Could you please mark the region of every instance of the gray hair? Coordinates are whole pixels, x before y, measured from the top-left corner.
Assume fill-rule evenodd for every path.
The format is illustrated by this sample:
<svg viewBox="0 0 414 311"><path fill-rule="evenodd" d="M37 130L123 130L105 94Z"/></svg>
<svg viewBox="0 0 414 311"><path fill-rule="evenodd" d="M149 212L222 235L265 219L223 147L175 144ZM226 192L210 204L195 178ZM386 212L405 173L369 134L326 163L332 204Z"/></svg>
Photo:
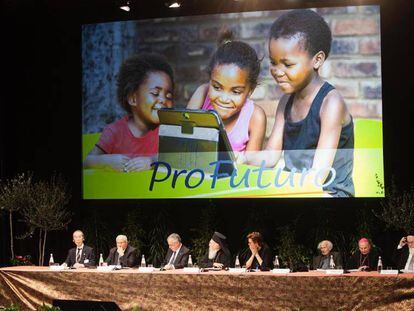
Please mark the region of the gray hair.
<svg viewBox="0 0 414 311"><path fill-rule="evenodd" d="M173 233L171 234L167 237L167 241L170 239L177 241L181 243L181 238L177 233Z"/></svg>
<svg viewBox="0 0 414 311"><path fill-rule="evenodd" d="M124 240L124 241L128 242L127 236L125 235L119 235L116 237L116 241L120 239Z"/></svg>
<svg viewBox="0 0 414 311"><path fill-rule="evenodd" d="M317 247L317 248L319 251L323 243L326 243L328 245L329 251L331 251L333 247L333 243L331 241L327 240L324 240L320 242L319 243Z"/></svg>

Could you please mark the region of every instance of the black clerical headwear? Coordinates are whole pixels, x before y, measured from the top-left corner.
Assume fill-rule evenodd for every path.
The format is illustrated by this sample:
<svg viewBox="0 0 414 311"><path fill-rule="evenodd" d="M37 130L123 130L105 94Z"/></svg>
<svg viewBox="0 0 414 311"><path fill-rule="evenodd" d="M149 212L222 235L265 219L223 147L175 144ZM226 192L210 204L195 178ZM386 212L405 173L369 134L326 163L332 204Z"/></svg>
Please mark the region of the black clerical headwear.
<svg viewBox="0 0 414 311"><path fill-rule="evenodd" d="M217 243L221 246L222 244L226 239L226 237L222 234L218 232L214 232L214 233L211 239Z"/></svg>
<svg viewBox="0 0 414 311"><path fill-rule="evenodd" d="M219 244L221 249L226 253L229 253L229 249L228 249L226 236L218 232L214 232L214 233L211 239L215 242Z"/></svg>

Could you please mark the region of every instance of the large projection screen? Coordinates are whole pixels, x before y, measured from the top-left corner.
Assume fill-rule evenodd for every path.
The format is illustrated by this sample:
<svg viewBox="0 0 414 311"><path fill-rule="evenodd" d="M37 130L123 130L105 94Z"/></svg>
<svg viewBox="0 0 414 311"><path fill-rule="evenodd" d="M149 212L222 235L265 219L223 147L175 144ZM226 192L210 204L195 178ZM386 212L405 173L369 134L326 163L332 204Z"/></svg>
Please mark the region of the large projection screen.
<svg viewBox="0 0 414 311"><path fill-rule="evenodd" d="M119 103L117 78L121 65L134 54L161 54L173 68L174 82L170 87L168 98L174 108L185 108L198 87L211 82L206 70L213 54L217 49L217 40L223 29L232 30L235 40L242 41L252 46L261 61L261 67L257 85L249 98L257 106L261 107L266 117L264 149L273 130L280 100L285 93L270 72L273 65L269 56L269 34L272 23L290 10L244 12L196 16L176 17L82 25L82 127L83 199L147 199L170 198L228 198L361 197L384 197L384 177L383 160L380 7L376 5L309 9L320 15L329 26L332 36L332 41L329 55L317 71L322 79L331 84L343 99L352 122L352 130L347 124L343 124L342 130L348 126L348 131L341 131L341 135L348 135L348 141L343 149L327 150L315 146L305 150L272 150L260 155L250 152L234 152L238 168L231 174L220 174L220 148L210 150L207 155L201 152L185 150L161 157L168 160L159 161L158 146L158 135L170 135L170 128L151 128L153 143L149 143L152 152L137 154L132 151L120 154L111 146L121 144L128 148L140 134L128 127L128 122L135 120ZM331 156L331 166L316 167L312 164L318 152L320 158ZM287 168L291 161L295 159L307 158L310 167ZM277 164L269 166L264 162L275 154L279 154ZM207 166L198 165L200 158L212 160ZM246 160L256 156L264 161L250 162Z"/></svg>

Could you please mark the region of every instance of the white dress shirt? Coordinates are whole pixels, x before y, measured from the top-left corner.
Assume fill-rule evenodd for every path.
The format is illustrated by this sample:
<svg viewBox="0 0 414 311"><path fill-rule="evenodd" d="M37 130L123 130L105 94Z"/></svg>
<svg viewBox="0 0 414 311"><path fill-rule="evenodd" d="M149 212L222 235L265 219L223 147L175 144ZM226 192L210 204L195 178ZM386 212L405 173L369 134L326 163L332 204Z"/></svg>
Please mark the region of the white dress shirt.
<svg viewBox="0 0 414 311"><path fill-rule="evenodd" d="M168 264L171 265L173 265L174 267L173 262L174 261L175 261L180 250L182 246L182 243L179 248L174 252L173 252L172 256L171 256Z"/></svg>
<svg viewBox="0 0 414 311"><path fill-rule="evenodd" d="M407 261L405 265L404 270L414 270L414 248L408 248L409 250L409 255L407 259ZM399 244L397 248L400 249L402 248Z"/></svg>

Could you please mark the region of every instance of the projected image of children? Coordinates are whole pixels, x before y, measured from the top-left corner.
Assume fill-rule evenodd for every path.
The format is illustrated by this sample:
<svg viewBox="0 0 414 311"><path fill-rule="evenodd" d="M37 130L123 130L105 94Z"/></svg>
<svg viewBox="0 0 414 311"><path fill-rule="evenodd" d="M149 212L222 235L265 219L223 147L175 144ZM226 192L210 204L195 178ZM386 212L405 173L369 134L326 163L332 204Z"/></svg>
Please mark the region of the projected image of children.
<svg viewBox="0 0 414 311"><path fill-rule="evenodd" d="M325 170L323 181L332 177L332 182L323 189L333 196L354 196L354 187L352 178L354 141L353 120L340 93L330 84L320 77L319 72L329 54L332 41L331 30L323 18L315 12L310 10L293 10L279 17L272 25L270 30L269 43L270 73L284 94L279 101L275 117L275 121L271 134L267 143L266 150L284 150L285 170L300 172L304 169L308 170L312 169L316 171ZM275 166L279 159L280 153L274 153L265 159L267 166ZM258 162L253 154L249 161Z"/></svg>
<svg viewBox="0 0 414 311"><path fill-rule="evenodd" d="M83 197L87 199L182 198L335 197L384 197L381 53L380 8L377 4L283 10L265 10L138 20L82 25L82 123Z"/></svg>
<svg viewBox="0 0 414 311"><path fill-rule="evenodd" d="M204 84L199 87L190 100L187 108L194 109L216 110L223 121L232 148L234 152L255 151L261 150L265 134L266 126L266 116L262 108L258 106L249 98L256 86L258 77L260 70L260 61L255 50L250 46L243 42L234 40L232 31L223 31L220 36L218 48L211 58L208 70L210 79L209 83Z"/></svg>
<svg viewBox="0 0 414 311"><path fill-rule="evenodd" d="M99 140L84 161L84 168L103 168L108 167L120 171L129 172L149 169L158 151L158 130L159 120L157 111L162 108L171 108L173 104L173 70L163 57L155 54L142 54L132 56L123 62L119 71L117 82L117 92L118 102L128 115L106 126Z"/></svg>

